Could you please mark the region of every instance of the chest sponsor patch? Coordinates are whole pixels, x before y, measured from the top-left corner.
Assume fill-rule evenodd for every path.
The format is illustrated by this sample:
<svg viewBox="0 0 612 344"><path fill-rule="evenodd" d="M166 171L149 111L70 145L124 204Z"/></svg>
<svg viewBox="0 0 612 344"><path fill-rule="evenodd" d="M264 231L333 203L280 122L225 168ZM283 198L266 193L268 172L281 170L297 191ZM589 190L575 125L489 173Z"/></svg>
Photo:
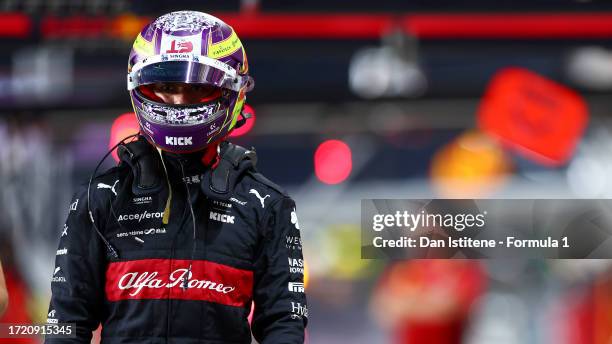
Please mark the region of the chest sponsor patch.
<svg viewBox="0 0 612 344"><path fill-rule="evenodd" d="M112 302L114 301L140 299L174 299L207 301L226 305L242 307L252 299L253 279L253 272L235 268L225 265L207 261L191 261L191 272L189 268L190 260L152 259L131 261L110 263L106 272L106 282L105 291L107 299Z"/></svg>
<svg viewBox="0 0 612 344"><path fill-rule="evenodd" d="M143 197L136 197L132 199L132 203L136 205L149 204L152 202L152 197L150 196L145 196Z"/></svg>
<svg viewBox="0 0 612 344"><path fill-rule="evenodd" d="M212 200L213 205L217 206L221 208L232 208L232 204L227 202L218 201L216 200Z"/></svg>
<svg viewBox="0 0 612 344"><path fill-rule="evenodd" d="M288 257L289 271L294 274L302 274L303 276L304 270L304 263L303 259L300 259Z"/></svg>
<svg viewBox="0 0 612 344"><path fill-rule="evenodd" d="M116 220L121 221L136 221L140 222L144 219L157 219L162 218L163 214L162 212L150 212L146 210L141 213L125 214L119 215L118 219Z"/></svg>
<svg viewBox="0 0 612 344"><path fill-rule="evenodd" d="M219 212L210 211L209 215L209 219L212 220L219 222L231 224L234 224L235 216L225 214L217 213Z"/></svg>
<svg viewBox="0 0 612 344"><path fill-rule="evenodd" d="M166 228L162 227L160 228L151 228L136 230L132 230L130 231L117 233L116 236L118 238L123 238L131 236L137 236L161 234L166 234Z"/></svg>
<svg viewBox="0 0 612 344"><path fill-rule="evenodd" d="M300 236L299 235L297 236L286 236L286 243L285 247L288 249L295 250L302 250L302 241Z"/></svg>

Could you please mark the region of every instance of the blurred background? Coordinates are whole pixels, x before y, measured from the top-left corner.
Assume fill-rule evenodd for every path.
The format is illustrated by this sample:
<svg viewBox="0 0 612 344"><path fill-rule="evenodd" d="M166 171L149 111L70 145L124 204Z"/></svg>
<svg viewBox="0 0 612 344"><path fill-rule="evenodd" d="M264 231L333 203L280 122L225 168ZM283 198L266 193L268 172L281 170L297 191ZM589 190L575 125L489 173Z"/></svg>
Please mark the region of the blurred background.
<svg viewBox="0 0 612 344"><path fill-rule="evenodd" d="M594 0L500 0L322 1L238 0L214 1L176 0L169 2L113 0L0 0L0 258L6 271L11 307L0 322L45 322L54 257L74 187L87 179L111 142L130 133L134 120L128 96L125 80L128 53L138 32L148 21L165 12L182 9L200 10L216 15L234 27L245 46L257 87L247 100L256 118L232 141L257 148L260 171L287 189L297 202L307 267L310 320L307 337L310 343L545 343L612 344L612 271L609 260L547 260L461 261L421 260L394 262L360 259L360 199L367 198L608 198L612 197L612 3Z"/></svg>

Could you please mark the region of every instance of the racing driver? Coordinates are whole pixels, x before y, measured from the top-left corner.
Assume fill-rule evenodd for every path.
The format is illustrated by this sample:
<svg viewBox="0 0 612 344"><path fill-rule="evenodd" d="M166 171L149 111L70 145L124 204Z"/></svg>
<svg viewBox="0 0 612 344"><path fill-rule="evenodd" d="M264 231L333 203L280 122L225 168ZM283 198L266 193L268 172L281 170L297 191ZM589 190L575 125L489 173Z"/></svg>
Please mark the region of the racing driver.
<svg viewBox="0 0 612 344"><path fill-rule="evenodd" d="M235 31L221 20L202 12L180 11L164 15L145 26L134 42L128 64L127 86L141 133L118 145L119 165L91 179L79 189L70 204L68 218L62 230L51 283L52 291L47 322L53 324L76 323L76 336L72 338L46 338L46 343L90 343L93 331L101 325L101 343L251 343L251 334L259 343L303 343L308 314L303 281L303 263L299 225L294 201L279 187L257 172L255 152L225 141L229 133L244 123L248 116L242 113L246 93L253 88L245 51Z"/></svg>

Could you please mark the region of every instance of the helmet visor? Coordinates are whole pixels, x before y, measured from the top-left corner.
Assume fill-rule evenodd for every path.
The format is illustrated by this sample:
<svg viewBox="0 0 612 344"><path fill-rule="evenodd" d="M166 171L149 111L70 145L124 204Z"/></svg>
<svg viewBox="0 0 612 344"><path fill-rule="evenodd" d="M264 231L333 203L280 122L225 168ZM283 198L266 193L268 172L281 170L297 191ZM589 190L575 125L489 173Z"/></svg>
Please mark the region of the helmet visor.
<svg viewBox="0 0 612 344"><path fill-rule="evenodd" d="M239 91L245 83L250 82L250 77L232 75L212 66L197 62L191 61L164 61L143 66L142 68L134 71L128 75L128 89L133 89L140 86L158 83L194 83L210 85L221 88Z"/></svg>
<svg viewBox="0 0 612 344"><path fill-rule="evenodd" d="M149 100L147 96L142 93L143 88L137 88L134 93L135 97L134 99L137 113L153 123L168 125L195 125L210 122L228 111L224 103L213 101L213 102L198 104L185 104L179 105L162 103Z"/></svg>

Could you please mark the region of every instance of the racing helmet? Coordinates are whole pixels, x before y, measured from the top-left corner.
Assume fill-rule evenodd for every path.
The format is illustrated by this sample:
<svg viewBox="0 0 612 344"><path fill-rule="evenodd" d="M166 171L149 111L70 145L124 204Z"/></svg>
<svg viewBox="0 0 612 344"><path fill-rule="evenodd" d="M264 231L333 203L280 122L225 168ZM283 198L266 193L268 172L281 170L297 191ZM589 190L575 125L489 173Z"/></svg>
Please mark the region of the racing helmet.
<svg viewBox="0 0 612 344"><path fill-rule="evenodd" d="M209 145L224 138L235 128L246 98L246 93L253 89L254 81L248 74L248 63L245 51L235 31L220 19L205 13L194 11L178 11L166 14L156 19L144 27L134 42L129 58L127 80L127 86L135 113L138 120L141 134L155 146L163 150L176 153L185 153L203 150ZM215 89L212 95L192 104L165 104L150 88L161 83L182 83L204 85Z"/></svg>

